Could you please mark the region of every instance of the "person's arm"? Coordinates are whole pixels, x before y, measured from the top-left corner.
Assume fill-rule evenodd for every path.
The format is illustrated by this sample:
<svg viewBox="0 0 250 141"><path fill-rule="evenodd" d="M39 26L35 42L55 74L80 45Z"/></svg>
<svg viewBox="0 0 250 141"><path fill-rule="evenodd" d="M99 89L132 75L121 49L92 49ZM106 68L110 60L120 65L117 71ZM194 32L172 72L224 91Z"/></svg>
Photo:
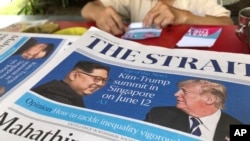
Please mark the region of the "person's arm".
<svg viewBox="0 0 250 141"><path fill-rule="evenodd" d="M179 15L177 19L176 20L176 24L189 24L206 25L233 25L233 22L231 18L226 16L219 16L219 17L207 15L203 16L198 16L193 14L189 11L184 11L184 13ZM179 21L180 19L180 23L178 23Z"/></svg>
<svg viewBox="0 0 250 141"><path fill-rule="evenodd" d="M97 27L105 31L113 34L116 35L122 34L126 29L125 25L123 23L121 18L117 12L115 11L113 7L109 6L110 7L105 7L102 3L101 1L97 0L95 0L97 1L89 2L82 8L81 13L82 17L86 19L87 20L91 20L95 22Z"/></svg>
<svg viewBox="0 0 250 141"><path fill-rule="evenodd" d="M186 10L178 9L167 4L161 1L159 1L148 13L144 19L145 20L143 22L145 26L149 26L154 25L160 28L165 27L171 24L177 25L180 24L200 25L233 25L233 22L231 18L226 16L218 16L220 17L206 15L204 16L200 16L196 15L191 12Z"/></svg>

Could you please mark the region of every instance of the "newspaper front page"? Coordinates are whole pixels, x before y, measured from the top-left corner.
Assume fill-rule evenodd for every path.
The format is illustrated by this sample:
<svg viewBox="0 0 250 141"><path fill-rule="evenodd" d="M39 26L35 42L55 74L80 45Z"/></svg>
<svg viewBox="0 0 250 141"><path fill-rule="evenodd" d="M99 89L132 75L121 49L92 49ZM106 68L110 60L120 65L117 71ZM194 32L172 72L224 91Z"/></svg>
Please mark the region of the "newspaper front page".
<svg viewBox="0 0 250 141"><path fill-rule="evenodd" d="M249 55L206 51L184 49L169 49L161 47L143 45L130 41L117 38L93 27L88 31L57 57L49 61L42 69L27 80L10 94L5 99L1 101L0 118L0 132L2 138L12 140L63 141L106 140L121 140L128 141L132 140L173 141L224 140L229 140L229 124L250 124L250 109L249 99L250 69L248 61L250 59ZM205 104L201 104L194 109L207 106L211 107L215 101L224 102L223 108L212 114L215 120L205 117L199 116L201 125L199 125L202 135L198 136L190 134L188 129L191 123L187 120L190 116L188 110L178 110L183 107L184 103L191 107L188 97L193 91L187 87L180 86L181 82L189 82L189 80L197 82L201 82L208 83L207 88L213 85L213 93L219 86L222 89L218 97L212 95L208 96L200 96ZM104 67L95 70L89 73L83 71L75 66L80 63L87 64L91 66ZM108 74L101 71L104 68L108 68ZM197 97L191 97L191 101L198 101ZM75 82L82 86L74 86L71 82ZM99 73L103 75L94 75L94 73ZM96 84L89 84L92 80ZM77 91L72 93L71 89ZM81 96L77 95L83 91Z"/></svg>
<svg viewBox="0 0 250 141"><path fill-rule="evenodd" d="M65 36L61 36L44 34L32 34L26 33L4 32L0 32L0 101L16 88L20 86L24 81L28 79L38 71L44 66L45 66L47 62L54 58L56 54L59 54L59 52L64 50L73 39L74 42L74 37L70 38Z"/></svg>

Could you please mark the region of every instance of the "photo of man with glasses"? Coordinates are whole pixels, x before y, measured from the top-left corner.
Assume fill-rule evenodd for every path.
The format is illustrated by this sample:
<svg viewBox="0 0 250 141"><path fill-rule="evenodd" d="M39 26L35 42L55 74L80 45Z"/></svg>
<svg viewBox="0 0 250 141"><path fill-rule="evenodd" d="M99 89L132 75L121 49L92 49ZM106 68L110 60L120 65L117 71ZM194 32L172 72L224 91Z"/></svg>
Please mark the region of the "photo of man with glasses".
<svg viewBox="0 0 250 141"><path fill-rule="evenodd" d="M32 89L35 92L50 99L67 104L80 107L85 107L84 101L83 100L83 96L90 95L98 90L104 86L107 82L109 78L109 72L110 68L101 64L85 61L80 61L75 64L75 65L70 72L67 73L66 78L65 76L63 80L53 80L47 83L41 85Z"/></svg>

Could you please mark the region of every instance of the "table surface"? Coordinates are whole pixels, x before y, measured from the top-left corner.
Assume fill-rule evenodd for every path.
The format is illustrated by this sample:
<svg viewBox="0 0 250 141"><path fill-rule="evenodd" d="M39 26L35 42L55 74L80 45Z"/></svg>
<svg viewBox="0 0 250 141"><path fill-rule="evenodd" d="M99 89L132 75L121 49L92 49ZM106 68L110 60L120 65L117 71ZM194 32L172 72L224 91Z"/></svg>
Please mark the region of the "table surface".
<svg viewBox="0 0 250 141"><path fill-rule="evenodd" d="M7 16L1 15L0 18L0 29L1 27L9 25L13 23L24 21L46 20L52 21L60 25L60 29L63 29L71 27L83 27L88 28L96 25L92 22L89 22L85 21L82 17L78 16L71 15L63 16L46 15L44 16ZM250 52L250 48L238 38L235 32L237 26L234 25L230 26L219 26L222 27L222 31L219 37L215 43L212 47L198 48L199 47L190 48L193 49L205 50L214 51L227 52L236 53L240 53L249 54ZM191 26L189 25L179 25L175 26L171 26L163 29L160 37L158 38L154 38L142 40L136 40L136 43L137 42L148 45L153 45L170 48L179 48L175 46L177 43L181 38L188 30Z"/></svg>
<svg viewBox="0 0 250 141"><path fill-rule="evenodd" d="M247 45L247 44L241 41L237 36L235 32L237 26L233 25L229 25L231 26L220 26L218 27L222 27L222 31L220 35L215 43L212 47L205 47L199 48L201 47L194 47L190 49L193 49L206 50L223 52L240 53L248 54L250 53L250 49ZM188 30L191 26L189 25L178 25L176 26L171 26L163 29L160 37L159 38L155 38L140 40L136 40L136 43L137 42L148 45L153 45L170 48L179 48L175 46L177 43ZM88 28L95 25L94 23L83 21L77 21L71 22L73 21L54 21L59 24L62 29L72 27L83 27ZM214 27L212 26L202 26L205 27ZM196 26L199 27L203 27L201 26Z"/></svg>
<svg viewBox="0 0 250 141"><path fill-rule="evenodd" d="M57 21L75 21L73 22L80 21L84 21L84 20L81 16L75 15L27 15L29 16L25 15L18 15L20 16L14 15L0 15L0 28L2 28L14 23L26 21L35 21L40 20Z"/></svg>

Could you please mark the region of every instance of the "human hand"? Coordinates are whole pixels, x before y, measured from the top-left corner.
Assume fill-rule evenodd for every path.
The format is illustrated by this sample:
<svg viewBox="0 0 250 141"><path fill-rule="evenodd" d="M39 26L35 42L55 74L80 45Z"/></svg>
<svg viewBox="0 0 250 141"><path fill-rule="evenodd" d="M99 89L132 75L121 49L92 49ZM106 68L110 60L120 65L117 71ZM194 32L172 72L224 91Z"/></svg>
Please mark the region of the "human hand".
<svg viewBox="0 0 250 141"><path fill-rule="evenodd" d="M172 6L173 2L172 0L158 0L157 4L148 12L143 21L144 26L148 27L149 26L154 26L158 28L163 28L169 25L187 24L196 25L233 25L233 22L230 17L224 16L215 16L204 14L206 15L197 15L188 10L187 10L176 8Z"/></svg>
<svg viewBox="0 0 250 141"><path fill-rule="evenodd" d="M123 23L121 18L117 12L112 8L114 7L103 7L100 11L95 20L97 27L101 29L114 35L117 35L122 34L126 31L126 27Z"/></svg>
<svg viewBox="0 0 250 141"><path fill-rule="evenodd" d="M174 24L178 24L183 23L183 21L185 17L185 15L183 15L183 18L179 18L181 17L180 14L184 14L184 12L169 5L166 2L162 1L158 1L156 5L148 12L143 21L144 26L154 26L158 28L163 28L169 25Z"/></svg>

